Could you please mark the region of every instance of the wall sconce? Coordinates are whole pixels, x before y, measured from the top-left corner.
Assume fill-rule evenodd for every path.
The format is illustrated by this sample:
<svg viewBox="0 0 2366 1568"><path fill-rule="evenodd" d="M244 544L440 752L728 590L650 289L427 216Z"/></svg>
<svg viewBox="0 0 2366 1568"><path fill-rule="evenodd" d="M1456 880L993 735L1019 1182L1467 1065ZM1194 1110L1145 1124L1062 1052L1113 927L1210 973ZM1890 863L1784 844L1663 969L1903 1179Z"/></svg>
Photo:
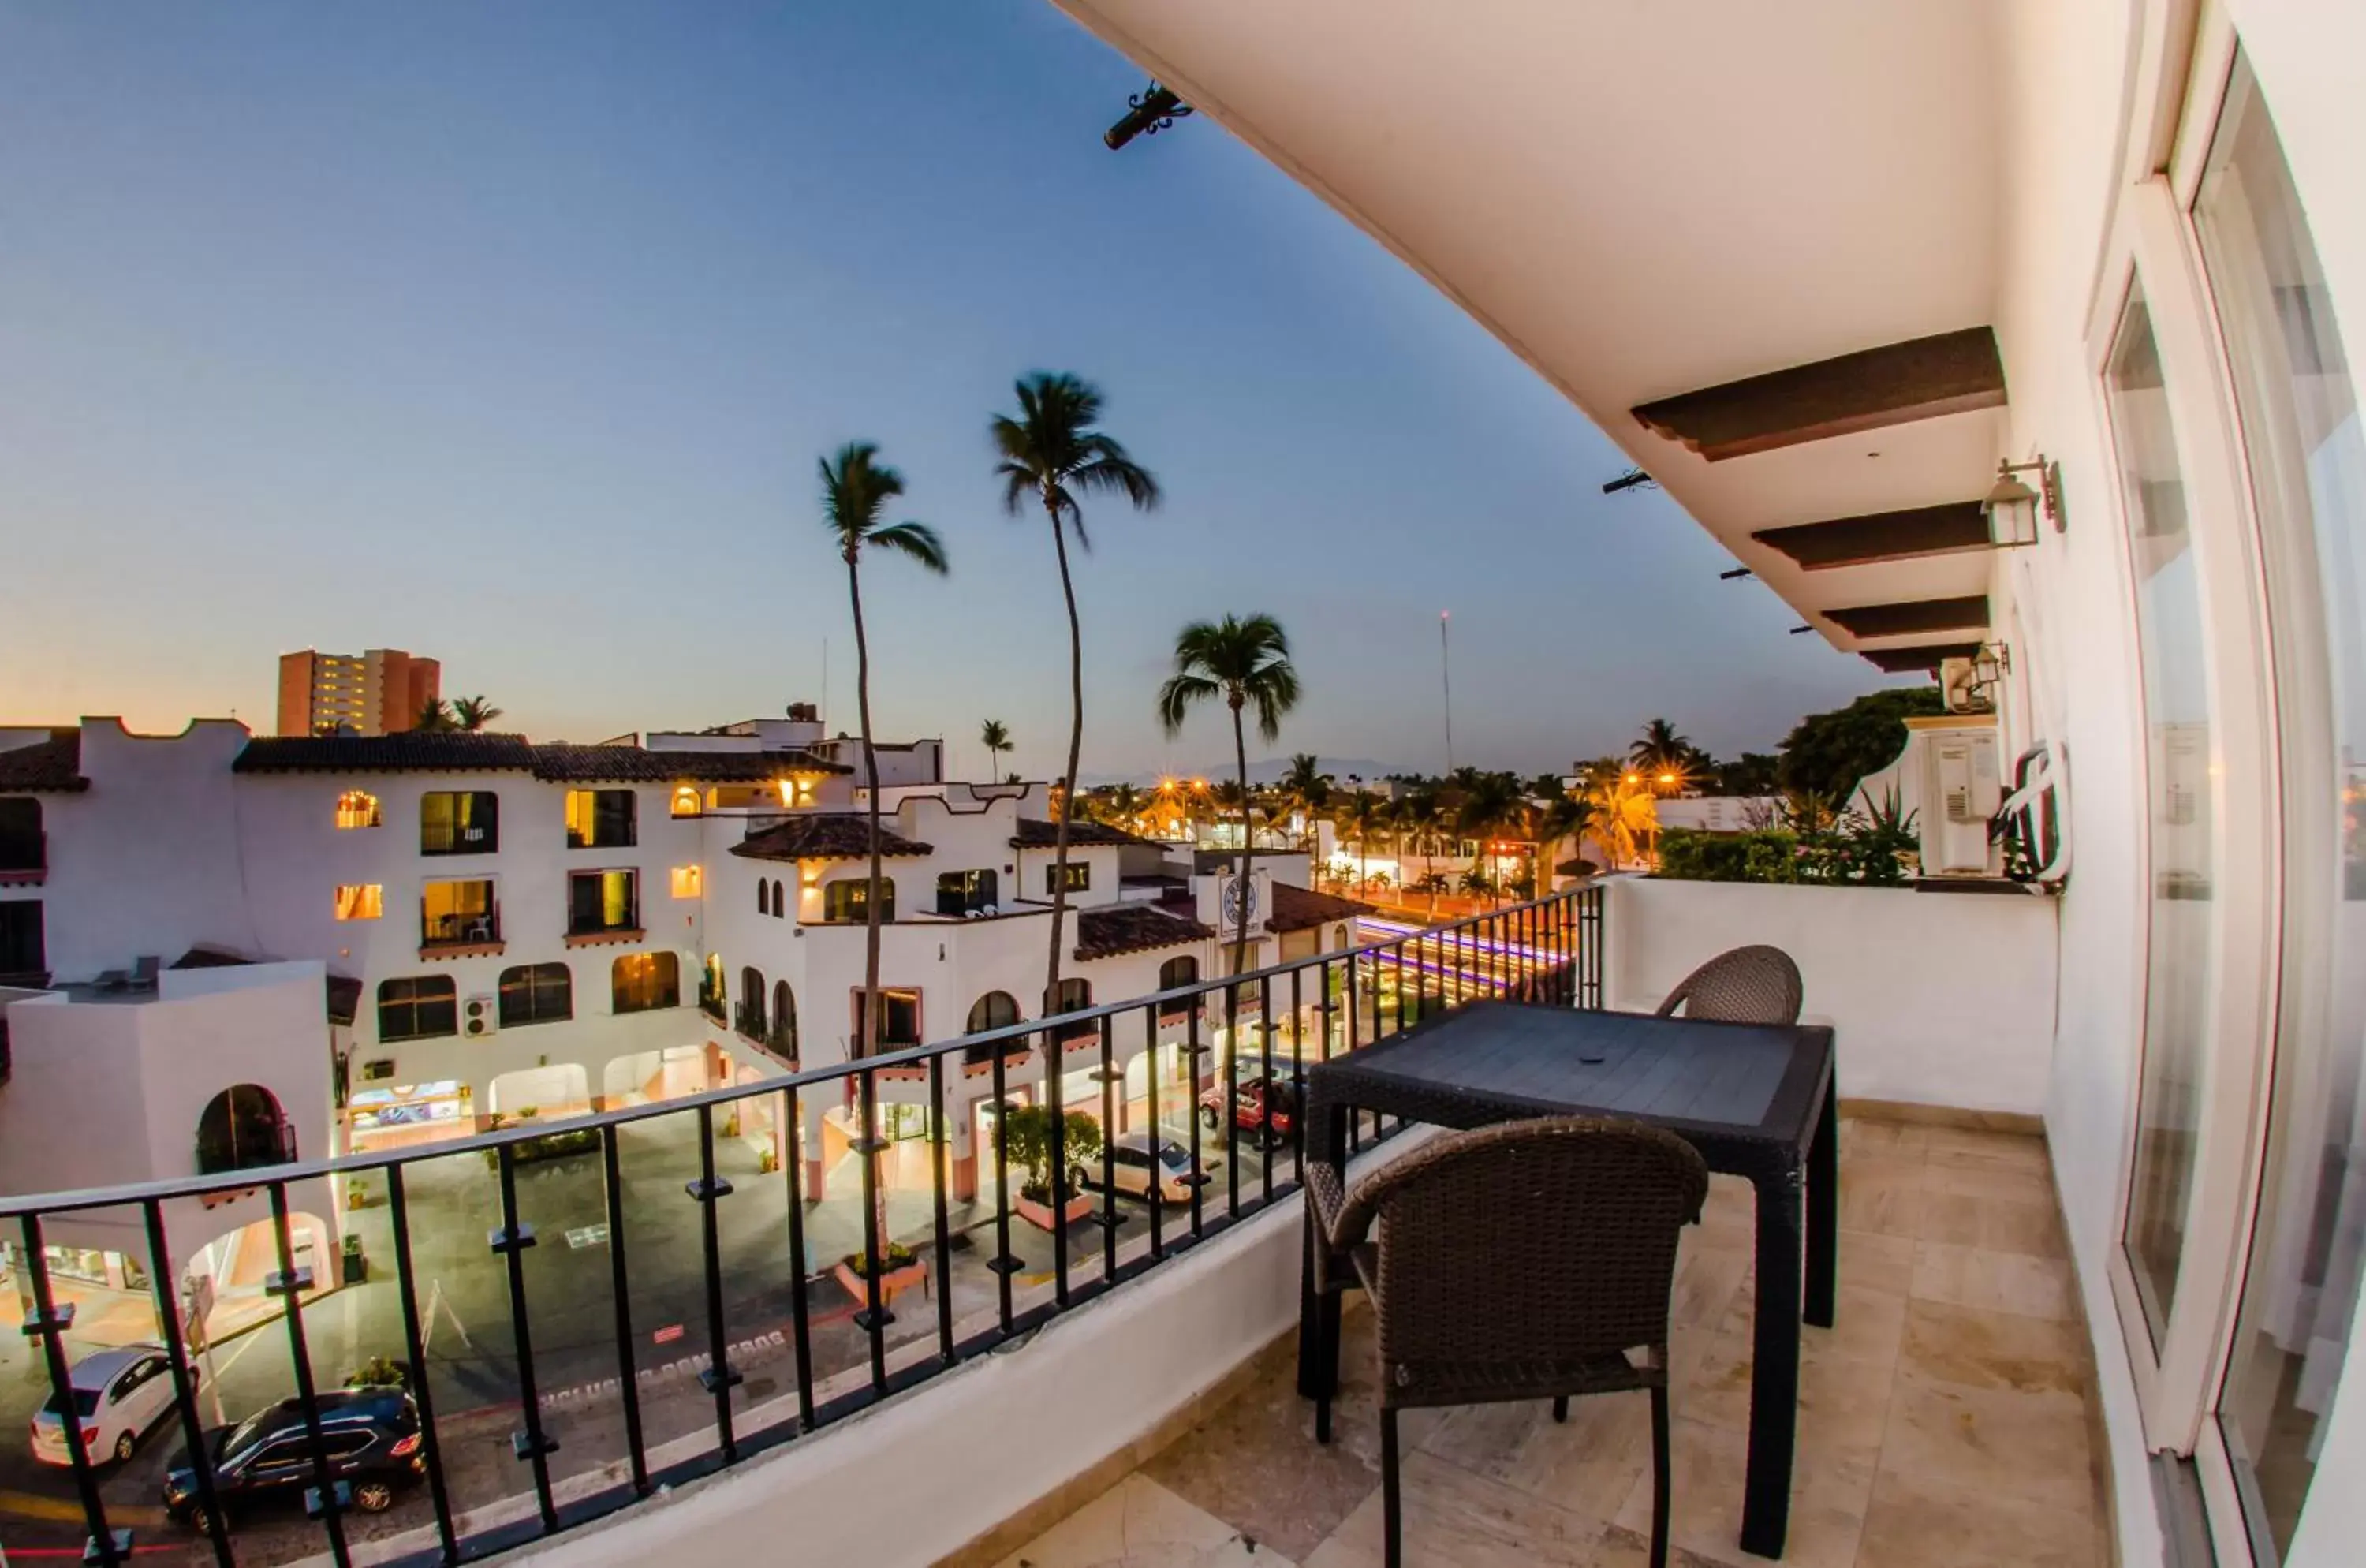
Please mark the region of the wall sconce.
<svg viewBox="0 0 2366 1568"><path fill-rule="evenodd" d="M800 880L803 887L809 890L816 888L819 885L820 874L818 869L808 865L802 865L800 869Z"/></svg>
<svg viewBox="0 0 2366 1568"><path fill-rule="evenodd" d="M2016 464L2000 460L1997 480L1980 505L1989 520L1991 542L2000 547L2022 547L2037 543L2036 517L2041 508L2058 534L2067 530L2067 516L2061 502L2059 464L2041 455L2033 461ZM2040 475L2040 487L2034 490L2015 476L2031 471Z"/></svg>

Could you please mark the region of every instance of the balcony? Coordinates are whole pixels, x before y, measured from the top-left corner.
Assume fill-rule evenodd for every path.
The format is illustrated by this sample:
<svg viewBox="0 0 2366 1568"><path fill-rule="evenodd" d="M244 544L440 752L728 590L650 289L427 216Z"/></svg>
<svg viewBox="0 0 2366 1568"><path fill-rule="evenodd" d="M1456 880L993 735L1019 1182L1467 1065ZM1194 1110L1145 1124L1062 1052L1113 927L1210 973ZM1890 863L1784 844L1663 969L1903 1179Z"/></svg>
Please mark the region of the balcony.
<svg viewBox="0 0 2366 1568"><path fill-rule="evenodd" d="M498 954L504 950L501 921L501 909L489 881L428 884L422 896L420 948L421 958Z"/></svg>
<svg viewBox="0 0 2366 1568"><path fill-rule="evenodd" d="M0 886L39 886L46 881L47 861L46 832L38 829L0 831Z"/></svg>
<svg viewBox="0 0 2366 1568"><path fill-rule="evenodd" d="M1243 978L1309 998L1232 1039L1222 980L922 1047L535 1129L270 1172L265 1187L325 1175L371 1194L348 1218L382 1276L395 1273L385 1169L402 1167L412 1249L483 1233L482 1210L569 1240L488 1264L464 1309L473 1328L533 1314L531 1379L506 1335L439 1336L424 1358L390 1292L303 1314L310 1356L326 1365L401 1351L428 1372L448 1512L427 1488L372 1526L403 1552L433 1552L445 1528L466 1551L611 1517L592 1553L731 1561L791 1530L817 1561L1124 1562L1111 1540L1161 1541L1278 1562L1379 1561L1370 1315L1350 1310L1335 1442L1318 1447L1290 1375L1301 1241L1298 1138L1221 1134L1195 1111L1244 1051L1270 1054L1280 1077L1483 998L1556 1007L1641 1006L1710 949L1773 933L1797 950L1842 1044L1841 1242L1837 1325L1805 1332L1788 1562L2090 1562L2107 1542L2090 1480L2092 1372L2043 1142L2020 1104L2024 1017L2051 1009L2050 904L1889 893L1878 906L1798 890L1635 883L1568 893ZM1579 1401L1563 1427L1538 1404L1428 1414L1405 1427L1409 1562L1639 1562L1638 1481L1648 1473L1646 1402L1618 1394ZM1721 1178L1681 1252L1673 1301L1674 1541L1693 1561L1747 1567L1736 1546L1754 1326L1751 1190ZM1155 1128L1189 1152L1186 1193L1156 1206L1116 1190L1098 1128ZM1939 1004L1959 973L1933 954L1985 965L1989 1048L1966 1075L1963 1012ZM925 1512L897 1509L875 1461L892 1450L900 1473L949 1477ZM699 1513L637 1506L654 1490L754 1462L760 1472L718 1477ZM1032 1102L1063 1111L1035 1167L1001 1108ZM78 1199L0 1200L0 1226L28 1210L62 1224ZM243 1174L156 1187L146 1201L255 1185ZM563 1456L546 1469L509 1462L508 1433ZM1361 1160L1387 1159L1401 1145L1363 1126ZM1074 1036L1059 1075L1043 1076L1043 1044ZM1189 1010L1187 1040L1157 1024L1178 999ZM862 1269L883 1211L887 1268ZM490 1416L486 1389L535 1392ZM514 1165L548 1159L531 1183L500 1179ZM770 1021L743 1007L734 1021L759 1039ZM544 1143L555 1125L584 1132L563 1150ZM842 1436L807 1435L879 1406ZM110 1488L99 1510L152 1499ZM1937 1110L1936 1087L1975 1103Z"/></svg>

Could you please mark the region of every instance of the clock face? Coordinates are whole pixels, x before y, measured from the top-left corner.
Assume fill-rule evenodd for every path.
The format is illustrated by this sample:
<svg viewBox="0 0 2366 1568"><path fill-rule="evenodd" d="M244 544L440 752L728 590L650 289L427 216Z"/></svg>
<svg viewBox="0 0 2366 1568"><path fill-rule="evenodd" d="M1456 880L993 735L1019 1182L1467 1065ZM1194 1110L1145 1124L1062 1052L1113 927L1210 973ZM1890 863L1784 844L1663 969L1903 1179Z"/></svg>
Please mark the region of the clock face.
<svg viewBox="0 0 2366 1568"><path fill-rule="evenodd" d="M1223 880L1221 892L1222 917L1226 926L1245 927L1254 919L1257 911L1257 896L1253 881L1234 875Z"/></svg>

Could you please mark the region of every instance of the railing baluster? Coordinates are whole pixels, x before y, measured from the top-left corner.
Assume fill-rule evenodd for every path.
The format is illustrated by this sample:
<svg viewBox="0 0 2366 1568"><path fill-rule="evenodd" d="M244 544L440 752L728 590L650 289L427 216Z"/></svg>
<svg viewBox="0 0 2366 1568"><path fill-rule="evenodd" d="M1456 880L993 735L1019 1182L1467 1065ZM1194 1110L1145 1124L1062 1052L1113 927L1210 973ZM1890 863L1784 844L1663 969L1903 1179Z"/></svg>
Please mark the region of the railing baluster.
<svg viewBox="0 0 2366 1568"><path fill-rule="evenodd" d="M207 1517L206 1533L220 1568L235 1568L229 1533L214 1488L211 1465L200 1461L207 1453L202 1416L196 1404L196 1382L188 1359L185 1327L172 1285L177 1272L172 1265L161 1202L152 1197L141 1205L149 1247L149 1268L160 1326L174 1385L175 1412L179 1419L199 1504Z"/></svg>
<svg viewBox="0 0 2366 1568"><path fill-rule="evenodd" d="M1064 1310L1071 1303L1069 1272L1065 1089L1066 1041L1057 1029L1044 1030L1047 1055L1044 1071L1049 1117L1051 1161L1049 1189L1053 1202L1054 1253L1054 1297L1057 1307Z"/></svg>
<svg viewBox="0 0 2366 1568"><path fill-rule="evenodd" d="M1149 1172L1148 1217L1150 1252L1154 1262L1164 1258L1163 1212L1166 1201L1166 1176L1163 1154L1165 1139L1160 1112L1159 1005L1153 1004L1144 1008L1147 1134L1150 1161Z"/></svg>
<svg viewBox="0 0 2366 1568"><path fill-rule="evenodd" d="M1272 1202L1273 1160L1275 1139L1273 1122L1279 1086L1274 1082L1275 1054L1278 1033L1273 1008L1271 979L1269 976L1259 979L1259 1019L1263 1026L1263 1059L1258 1065L1265 1082L1258 1135L1261 1172L1260 1208Z"/></svg>
<svg viewBox="0 0 2366 1568"><path fill-rule="evenodd" d="M862 1122L861 1135L851 1146L861 1159L863 1213L865 1305L855 1314L853 1321L866 1335L872 1384L874 1395L885 1395L884 1329L895 1318L883 1298L890 1242L883 1211L878 1157L890 1145L878 1131L875 1071L867 1066L859 1070L857 1101Z"/></svg>
<svg viewBox="0 0 2366 1568"><path fill-rule="evenodd" d="M1226 1163L1227 1218L1237 1218L1240 1207L1239 1186L1237 1082L1239 1030L1238 1018L1239 982L1236 976L1226 979L1227 1025L1222 1068L1221 1149Z"/></svg>
<svg viewBox="0 0 2366 1568"><path fill-rule="evenodd" d="M1407 1007L1409 982L1404 940L1401 937L1393 946L1396 983L1396 1032L1402 1033L1407 1026ZM1422 983L1416 972L1410 976L1411 987L1417 987Z"/></svg>
<svg viewBox="0 0 2366 1568"><path fill-rule="evenodd" d="M1360 1010L1362 994L1372 987L1362 983L1361 976L1372 961L1357 952L1351 951L1347 966L1347 1020L1346 1046L1351 1053L1360 1047ZM1346 1118L1348 1136L1351 1153L1360 1152L1362 1145L1362 1121L1361 1112L1351 1109ZM1375 1008L1375 1034L1379 1031Z"/></svg>
<svg viewBox="0 0 2366 1568"><path fill-rule="evenodd" d="M1204 1118L1201 1112L1200 1058L1207 1049L1199 1039L1204 992L1194 996L1186 1017L1185 1055L1190 1085L1187 1093L1187 1117L1190 1168L1189 1224L1195 1240L1204 1235L1204 1191L1209 1180L1204 1167L1201 1130Z"/></svg>
<svg viewBox="0 0 2366 1568"><path fill-rule="evenodd" d="M997 1253L986 1265L997 1277L1000 1333L1007 1337L1014 1332L1013 1275L1024 1266L1012 1252L1010 1243L1010 1207L1008 1179L1007 1124L1009 1107L1007 1087L1006 1042L997 1041L992 1045L991 1084L996 1112L994 1122L996 1201L995 1222Z"/></svg>
<svg viewBox="0 0 2366 1568"><path fill-rule="evenodd" d="M285 1182L276 1180L267 1184L279 1270L265 1280L265 1293L282 1296L297 1393L302 1409L315 1485L306 1495L306 1511L320 1518L330 1541L332 1557L340 1568L346 1568L351 1560L340 1516L350 1500L350 1487L341 1487L334 1480L321 1424L301 1314L301 1293L313 1283L310 1270L294 1268L292 1235Z"/></svg>
<svg viewBox="0 0 2366 1568"><path fill-rule="evenodd" d="M701 1177L684 1184L687 1194L698 1204L701 1212L707 1328L710 1352L708 1367L699 1373L699 1380L714 1400L719 1450L726 1464L736 1461L738 1454L729 1391L742 1377L728 1364L720 1266L718 1201L732 1193L732 1184L715 1174L712 1106L700 1104L696 1111L700 1145Z"/></svg>
<svg viewBox="0 0 2366 1568"><path fill-rule="evenodd" d="M802 1173L804 1145L800 1098L794 1089L783 1090L783 1113L787 1130L785 1156L788 1245L792 1255L791 1287L792 1328L801 1431L811 1431L817 1423L813 1377Z"/></svg>
<svg viewBox="0 0 2366 1568"><path fill-rule="evenodd" d="M614 1332L617 1358L620 1398L624 1413L632 1481L636 1493L644 1495L650 1489L637 1376L637 1361L630 1305L626 1231L622 1191L620 1151L616 1126L610 1124L602 1127L603 1200L608 1229Z"/></svg>
<svg viewBox="0 0 2366 1568"><path fill-rule="evenodd" d="M550 1483L547 1455L558 1446L543 1430L535 1369L523 1261L524 1252L536 1244L533 1227L518 1218L513 1144L500 1145L497 1155L501 1224L488 1237L490 1249L505 1260L524 1430L513 1436L513 1446L517 1457L530 1463L544 1533L554 1533L558 1527Z"/></svg>
<svg viewBox="0 0 2366 1568"><path fill-rule="evenodd" d="M130 1560L133 1533L110 1529L97 1487L95 1467L82 1431L63 1338L74 1317L73 1306L57 1306L47 1262L40 1219L28 1212L19 1218L27 1268L33 1289L34 1314L21 1325L25 1337L39 1339L75 1485L88 1531L84 1558L112 1568ZM161 1261L156 1267L160 1280L169 1269Z"/></svg>
<svg viewBox="0 0 2366 1568"><path fill-rule="evenodd" d="M424 1460L438 1537L446 1564L458 1562L458 1545L429 1382L424 1326L421 1321L411 1239L404 1164L387 1167L389 1205L396 1269L396 1283L400 1304L412 1397L419 1414ZM203 1451L193 1444L191 1454Z"/></svg>
<svg viewBox="0 0 2366 1568"><path fill-rule="evenodd" d="M933 1230L936 1278L934 1292L937 1309L940 1361L950 1367L956 1359L953 1337L951 1293L951 1246L946 1166L954 1126L947 1102L943 1067L944 1052L931 1055L929 1062L930 1122L935 1135L931 1141L931 1168L933 1190Z"/></svg>
<svg viewBox="0 0 2366 1568"><path fill-rule="evenodd" d="M1101 1213L1103 1280L1113 1285L1117 1275L1117 1231L1120 1221L1116 1204L1114 1153L1118 1119L1111 1094L1121 1090L1122 1076L1114 1067L1114 1014L1104 1014L1099 1021L1100 1066L1097 1072L1101 1088L1101 1149L1103 1201Z"/></svg>
<svg viewBox="0 0 2366 1568"><path fill-rule="evenodd" d="M1304 1016L1301 984L1302 969L1294 968L1290 973L1290 993L1291 1080L1289 1104L1290 1115L1290 1141L1292 1155L1292 1181L1303 1182L1303 1109L1305 1105L1302 1021ZM1322 940L1318 928L1317 941Z"/></svg>

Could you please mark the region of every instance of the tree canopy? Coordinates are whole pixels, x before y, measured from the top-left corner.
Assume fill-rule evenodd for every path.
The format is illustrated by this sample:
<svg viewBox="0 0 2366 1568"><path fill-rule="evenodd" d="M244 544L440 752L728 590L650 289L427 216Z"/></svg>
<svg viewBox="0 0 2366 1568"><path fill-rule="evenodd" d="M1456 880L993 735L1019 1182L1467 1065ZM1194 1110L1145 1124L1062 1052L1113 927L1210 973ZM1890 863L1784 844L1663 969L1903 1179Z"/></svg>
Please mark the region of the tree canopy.
<svg viewBox="0 0 2366 1568"><path fill-rule="evenodd" d="M1891 763L1903 750L1907 740L1906 717L1943 712L1943 697L1935 686L1885 689L1860 697L1840 710L1805 716L1786 739L1776 773L1786 791L1814 795L1843 805L1864 777Z"/></svg>

